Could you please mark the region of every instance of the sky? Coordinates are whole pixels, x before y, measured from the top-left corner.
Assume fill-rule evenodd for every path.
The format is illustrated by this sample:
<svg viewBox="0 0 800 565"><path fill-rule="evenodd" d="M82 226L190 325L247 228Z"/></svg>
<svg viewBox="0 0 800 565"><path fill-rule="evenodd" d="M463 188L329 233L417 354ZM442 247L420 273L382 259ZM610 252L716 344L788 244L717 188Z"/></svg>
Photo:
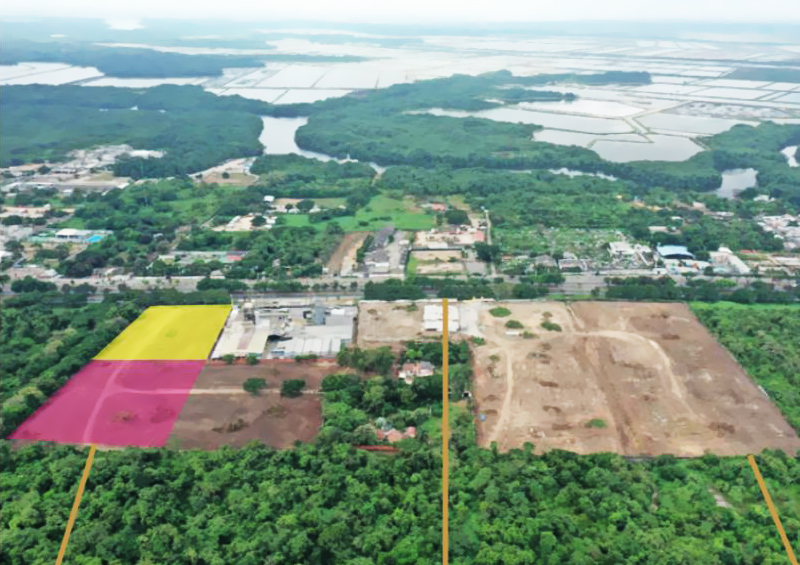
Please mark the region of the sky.
<svg viewBox="0 0 800 565"><path fill-rule="evenodd" d="M593 20L674 20L800 23L800 1L795 0L480 0L229 0L214 2L191 0L21 0L3 0L2 16L63 16L126 19L153 18L258 20L283 20L296 19L360 23L507 22Z"/></svg>

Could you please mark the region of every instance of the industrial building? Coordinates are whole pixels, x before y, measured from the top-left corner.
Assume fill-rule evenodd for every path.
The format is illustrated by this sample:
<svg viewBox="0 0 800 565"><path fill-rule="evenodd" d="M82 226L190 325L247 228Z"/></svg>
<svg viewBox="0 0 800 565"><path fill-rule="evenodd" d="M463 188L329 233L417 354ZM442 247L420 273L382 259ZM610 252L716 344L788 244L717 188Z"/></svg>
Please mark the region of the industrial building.
<svg viewBox="0 0 800 565"><path fill-rule="evenodd" d="M710 258L715 272L722 274L728 274L747 275L751 274L751 269L727 247L721 247L715 252L710 252Z"/></svg>
<svg viewBox="0 0 800 565"><path fill-rule="evenodd" d="M285 303L279 304L259 302L255 300L245 300L233 307L222 334L212 354L214 360L230 355L241 357L254 354L257 358L289 359L302 355L315 355L319 357L334 357L342 347L352 343L357 311L356 306L328 306L322 303L308 304Z"/></svg>
<svg viewBox="0 0 800 565"><path fill-rule="evenodd" d="M657 246L657 252L662 259L674 259L678 260L689 259L695 259L695 257L685 246L671 245L665 245L663 246Z"/></svg>
<svg viewBox="0 0 800 565"><path fill-rule="evenodd" d="M443 308L441 304L429 304L424 306L423 317L423 329L427 331L443 332ZM458 306L450 304L448 310L448 328L449 332L457 332L460 328L460 319Z"/></svg>

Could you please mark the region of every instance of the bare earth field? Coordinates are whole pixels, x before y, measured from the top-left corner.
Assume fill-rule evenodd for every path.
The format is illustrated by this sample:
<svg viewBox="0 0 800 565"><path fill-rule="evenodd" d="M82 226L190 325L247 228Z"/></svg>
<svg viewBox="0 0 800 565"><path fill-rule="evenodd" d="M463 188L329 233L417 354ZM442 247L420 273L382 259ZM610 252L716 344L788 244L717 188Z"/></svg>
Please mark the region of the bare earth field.
<svg viewBox="0 0 800 565"><path fill-rule="evenodd" d="M494 304L461 305L462 318L467 308L479 308L477 330L486 340L486 345L474 347L475 367L474 397L485 420L478 423L479 443L485 447L495 440L501 450L522 447L526 441L534 444L538 453L557 448L580 453L611 451L627 455L651 456L668 453L683 456L697 456L709 451L719 455L742 455L776 447L792 453L800 448L800 440L777 409L683 304L609 303L576 302L572 304L537 302L501 304L513 312L509 317L494 317L488 311ZM506 321L515 319L536 336L507 335ZM560 325L564 331L549 331L539 326L546 319Z"/></svg>
<svg viewBox="0 0 800 565"><path fill-rule="evenodd" d="M369 232L354 232L343 235L344 237L328 261L327 266L329 274L339 273L343 275L351 275L355 269L355 262L356 254L363 242L369 234Z"/></svg>
<svg viewBox="0 0 800 565"><path fill-rule="evenodd" d="M412 340L434 337L441 338L441 334L423 331L423 314L424 304L433 302L420 301L416 302L408 301L385 302L361 300L358 305L358 314L357 345L361 347L371 348L389 345L396 349L402 348L402 342Z"/></svg>
<svg viewBox="0 0 800 565"><path fill-rule="evenodd" d="M185 449L214 449L224 445L240 447L255 439L275 448L289 448L296 440L311 441L322 424L320 396L316 393L324 376L336 371L336 365L328 360L313 363L276 360L269 360L253 366L243 364L229 365L209 361L199 376L173 428L168 444ZM305 393L300 398L282 398L279 393L281 382L297 378L306 379ZM268 388L255 397L245 392L241 385L249 378L265 378Z"/></svg>
<svg viewBox="0 0 800 565"><path fill-rule="evenodd" d="M417 262L416 273L420 275L435 274L458 273L463 273L465 269L462 259L460 251L452 250L436 250L434 251L426 250L424 251L413 251L412 256Z"/></svg>

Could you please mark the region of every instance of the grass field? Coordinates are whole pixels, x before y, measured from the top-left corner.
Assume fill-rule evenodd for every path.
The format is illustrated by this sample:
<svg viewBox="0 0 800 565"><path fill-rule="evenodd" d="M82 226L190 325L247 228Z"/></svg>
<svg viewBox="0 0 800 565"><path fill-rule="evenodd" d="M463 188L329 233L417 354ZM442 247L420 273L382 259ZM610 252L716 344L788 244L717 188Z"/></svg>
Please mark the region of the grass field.
<svg viewBox="0 0 800 565"><path fill-rule="evenodd" d="M202 360L208 357L230 310L229 305L202 305L198 306L151 306L96 356L96 360Z"/></svg>
<svg viewBox="0 0 800 565"><path fill-rule="evenodd" d="M356 215L337 218L332 220L340 225L345 232L366 231L373 231L391 224L398 229L405 230L423 230L432 228L435 224L434 216L426 214L409 199L397 199L382 194L372 198L367 206L357 211ZM322 229L326 226L327 222L311 224L306 214L286 214L286 226L300 227L311 226Z"/></svg>

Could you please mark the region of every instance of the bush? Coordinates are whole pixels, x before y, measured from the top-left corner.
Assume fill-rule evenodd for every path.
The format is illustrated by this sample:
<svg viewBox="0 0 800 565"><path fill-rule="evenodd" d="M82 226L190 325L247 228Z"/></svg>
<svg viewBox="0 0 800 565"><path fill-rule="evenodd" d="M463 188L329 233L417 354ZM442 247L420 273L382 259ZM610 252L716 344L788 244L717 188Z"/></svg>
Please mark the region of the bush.
<svg viewBox="0 0 800 565"><path fill-rule="evenodd" d="M293 398L301 395L302 391L306 384L306 381L302 379L289 379L291 380L284 381L281 386L281 396Z"/></svg>
<svg viewBox="0 0 800 565"><path fill-rule="evenodd" d="M510 310L504 307L495 307L490 310L490 314L493 316L498 317L503 317L508 316L512 313L511 312Z"/></svg>
<svg viewBox="0 0 800 565"><path fill-rule="evenodd" d="M243 384L243 389L247 392L254 396L258 395L262 389L266 388L267 384L265 379L261 378L248 378Z"/></svg>
<svg viewBox="0 0 800 565"><path fill-rule="evenodd" d="M295 362L300 363L304 361L314 361L318 359L318 355L313 353L311 354L303 354L295 356L294 359Z"/></svg>
<svg viewBox="0 0 800 565"><path fill-rule="evenodd" d="M249 353L246 357L246 363L251 366L258 365L259 361L258 357L254 354L253 353Z"/></svg>
<svg viewBox="0 0 800 565"><path fill-rule="evenodd" d="M606 423L603 419L597 418L591 420L587 423L585 427L590 428L604 428L608 425Z"/></svg>
<svg viewBox="0 0 800 565"><path fill-rule="evenodd" d="M469 340L474 344L480 346L486 344L486 340L484 338L478 337L473 337Z"/></svg>
<svg viewBox="0 0 800 565"><path fill-rule="evenodd" d="M236 357L232 354L227 354L223 356L222 356L221 360L222 359L226 365L232 365Z"/></svg>
<svg viewBox="0 0 800 565"><path fill-rule="evenodd" d="M520 322L516 320L508 320L505 324L506 329L507 328L514 329L519 329L523 328L523 324Z"/></svg>
<svg viewBox="0 0 800 565"><path fill-rule="evenodd" d="M554 331L561 332L562 330L561 326L548 320L545 320L540 324L542 328L543 328L549 331Z"/></svg>
<svg viewBox="0 0 800 565"><path fill-rule="evenodd" d="M524 339L532 339L537 337L535 333L529 331L525 331L522 335Z"/></svg>

